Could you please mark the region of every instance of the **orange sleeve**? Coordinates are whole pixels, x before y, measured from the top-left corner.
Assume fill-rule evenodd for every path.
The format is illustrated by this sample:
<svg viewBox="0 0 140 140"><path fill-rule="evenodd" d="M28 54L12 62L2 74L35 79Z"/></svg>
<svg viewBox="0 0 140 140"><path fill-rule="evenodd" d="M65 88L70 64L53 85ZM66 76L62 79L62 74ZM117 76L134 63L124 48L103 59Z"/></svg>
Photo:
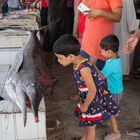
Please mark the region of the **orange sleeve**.
<svg viewBox="0 0 140 140"><path fill-rule="evenodd" d="M108 0L108 1L110 5L111 10L116 9L114 8L122 7L122 0Z"/></svg>

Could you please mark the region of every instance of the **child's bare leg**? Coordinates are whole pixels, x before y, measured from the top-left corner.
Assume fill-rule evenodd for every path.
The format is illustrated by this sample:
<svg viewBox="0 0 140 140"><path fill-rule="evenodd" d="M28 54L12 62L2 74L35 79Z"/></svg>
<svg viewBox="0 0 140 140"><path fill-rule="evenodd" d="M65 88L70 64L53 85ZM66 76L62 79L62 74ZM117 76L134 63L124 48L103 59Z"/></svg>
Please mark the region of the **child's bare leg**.
<svg viewBox="0 0 140 140"><path fill-rule="evenodd" d="M87 129L87 133L86 140L95 140L95 126L90 126L86 127Z"/></svg>
<svg viewBox="0 0 140 140"><path fill-rule="evenodd" d="M114 133L109 134L106 136L105 136L104 140L120 140L121 135L119 129L118 128L117 121L115 117L111 117L113 118L110 118L109 122L110 122L112 128L112 132Z"/></svg>
<svg viewBox="0 0 140 140"><path fill-rule="evenodd" d="M87 132L86 127L84 127L82 136L80 140L86 140L86 134Z"/></svg>
<svg viewBox="0 0 140 140"><path fill-rule="evenodd" d="M113 133L119 133L119 131L117 121L115 117L111 117L110 120L111 125Z"/></svg>
<svg viewBox="0 0 140 140"><path fill-rule="evenodd" d="M119 130L118 127L117 121L115 117L112 117L110 120L111 125L112 129L112 132L114 133L109 134L106 136L105 136L104 140L120 140L121 135Z"/></svg>

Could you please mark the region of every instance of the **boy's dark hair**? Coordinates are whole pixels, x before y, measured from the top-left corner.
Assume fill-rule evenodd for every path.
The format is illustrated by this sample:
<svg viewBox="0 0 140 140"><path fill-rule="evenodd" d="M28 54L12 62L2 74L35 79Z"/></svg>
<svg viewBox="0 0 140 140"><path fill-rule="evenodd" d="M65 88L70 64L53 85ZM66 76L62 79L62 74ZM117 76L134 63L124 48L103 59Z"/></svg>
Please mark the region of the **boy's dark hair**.
<svg viewBox="0 0 140 140"><path fill-rule="evenodd" d="M76 56L80 54L80 50L81 46L78 40L73 36L69 34L64 34L66 35L63 35L59 38L58 38L54 44L53 49L54 53L59 54L66 56L68 56L70 54L76 55Z"/></svg>
<svg viewBox="0 0 140 140"><path fill-rule="evenodd" d="M110 50L114 52L118 52L119 48L119 39L117 38L118 37L112 34L111 34L109 35L108 35L101 40L100 45L101 49L106 50L104 51Z"/></svg>

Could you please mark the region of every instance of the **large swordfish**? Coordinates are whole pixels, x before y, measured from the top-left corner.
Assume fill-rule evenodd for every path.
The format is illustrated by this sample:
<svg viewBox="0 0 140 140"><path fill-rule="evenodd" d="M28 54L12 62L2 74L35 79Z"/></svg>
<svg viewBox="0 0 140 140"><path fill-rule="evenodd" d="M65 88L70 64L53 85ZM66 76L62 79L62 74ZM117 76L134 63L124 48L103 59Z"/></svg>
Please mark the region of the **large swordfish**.
<svg viewBox="0 0 140 140"><path fill-rule="evenodd" d="M30 31L28 40L25 44L19 51L16 56L14 63L11 67L8 74L5 87L8 94L12 100L16 103L23 114L24 127L26 124L27 117L26 102L26 95L30 101L31 107L35 118L35 122L39 121L38 115L38 111L39 105L44 93L46 92L46 89L51 88L51 90L54 86L56 82L56 80L50 76L47 69L42 56L43 51L41 47L41 44L37 36L37 31Z"/></svg>

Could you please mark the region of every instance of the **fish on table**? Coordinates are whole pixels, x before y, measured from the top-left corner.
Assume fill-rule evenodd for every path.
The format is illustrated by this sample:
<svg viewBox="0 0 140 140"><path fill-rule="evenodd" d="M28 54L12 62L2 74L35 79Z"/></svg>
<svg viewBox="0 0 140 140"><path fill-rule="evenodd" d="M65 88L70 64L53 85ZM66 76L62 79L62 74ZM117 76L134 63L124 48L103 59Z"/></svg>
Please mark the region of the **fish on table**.
<svg viewBox="0 0 140 140"><path fill-rule="evenodd" d="M26 125L27 115L26 103L26 99L28 96L35 120L35 122L39 122L38 110L40 102L43 96L47 91L48 88L53 89L54 86L57 82L57 80L50 75L44 61L43 57L43 51L41 47L41 44L37 36L37 31L30 31L29 33L29 37L27 41L21 49L20 49L15 58L14 64L11 67L8 74L5 86L8 95L9 95L13 102L17 104L23 115L23 118L24 126ZM52 95L53 93L54 92L49 93Z"/></svg>

